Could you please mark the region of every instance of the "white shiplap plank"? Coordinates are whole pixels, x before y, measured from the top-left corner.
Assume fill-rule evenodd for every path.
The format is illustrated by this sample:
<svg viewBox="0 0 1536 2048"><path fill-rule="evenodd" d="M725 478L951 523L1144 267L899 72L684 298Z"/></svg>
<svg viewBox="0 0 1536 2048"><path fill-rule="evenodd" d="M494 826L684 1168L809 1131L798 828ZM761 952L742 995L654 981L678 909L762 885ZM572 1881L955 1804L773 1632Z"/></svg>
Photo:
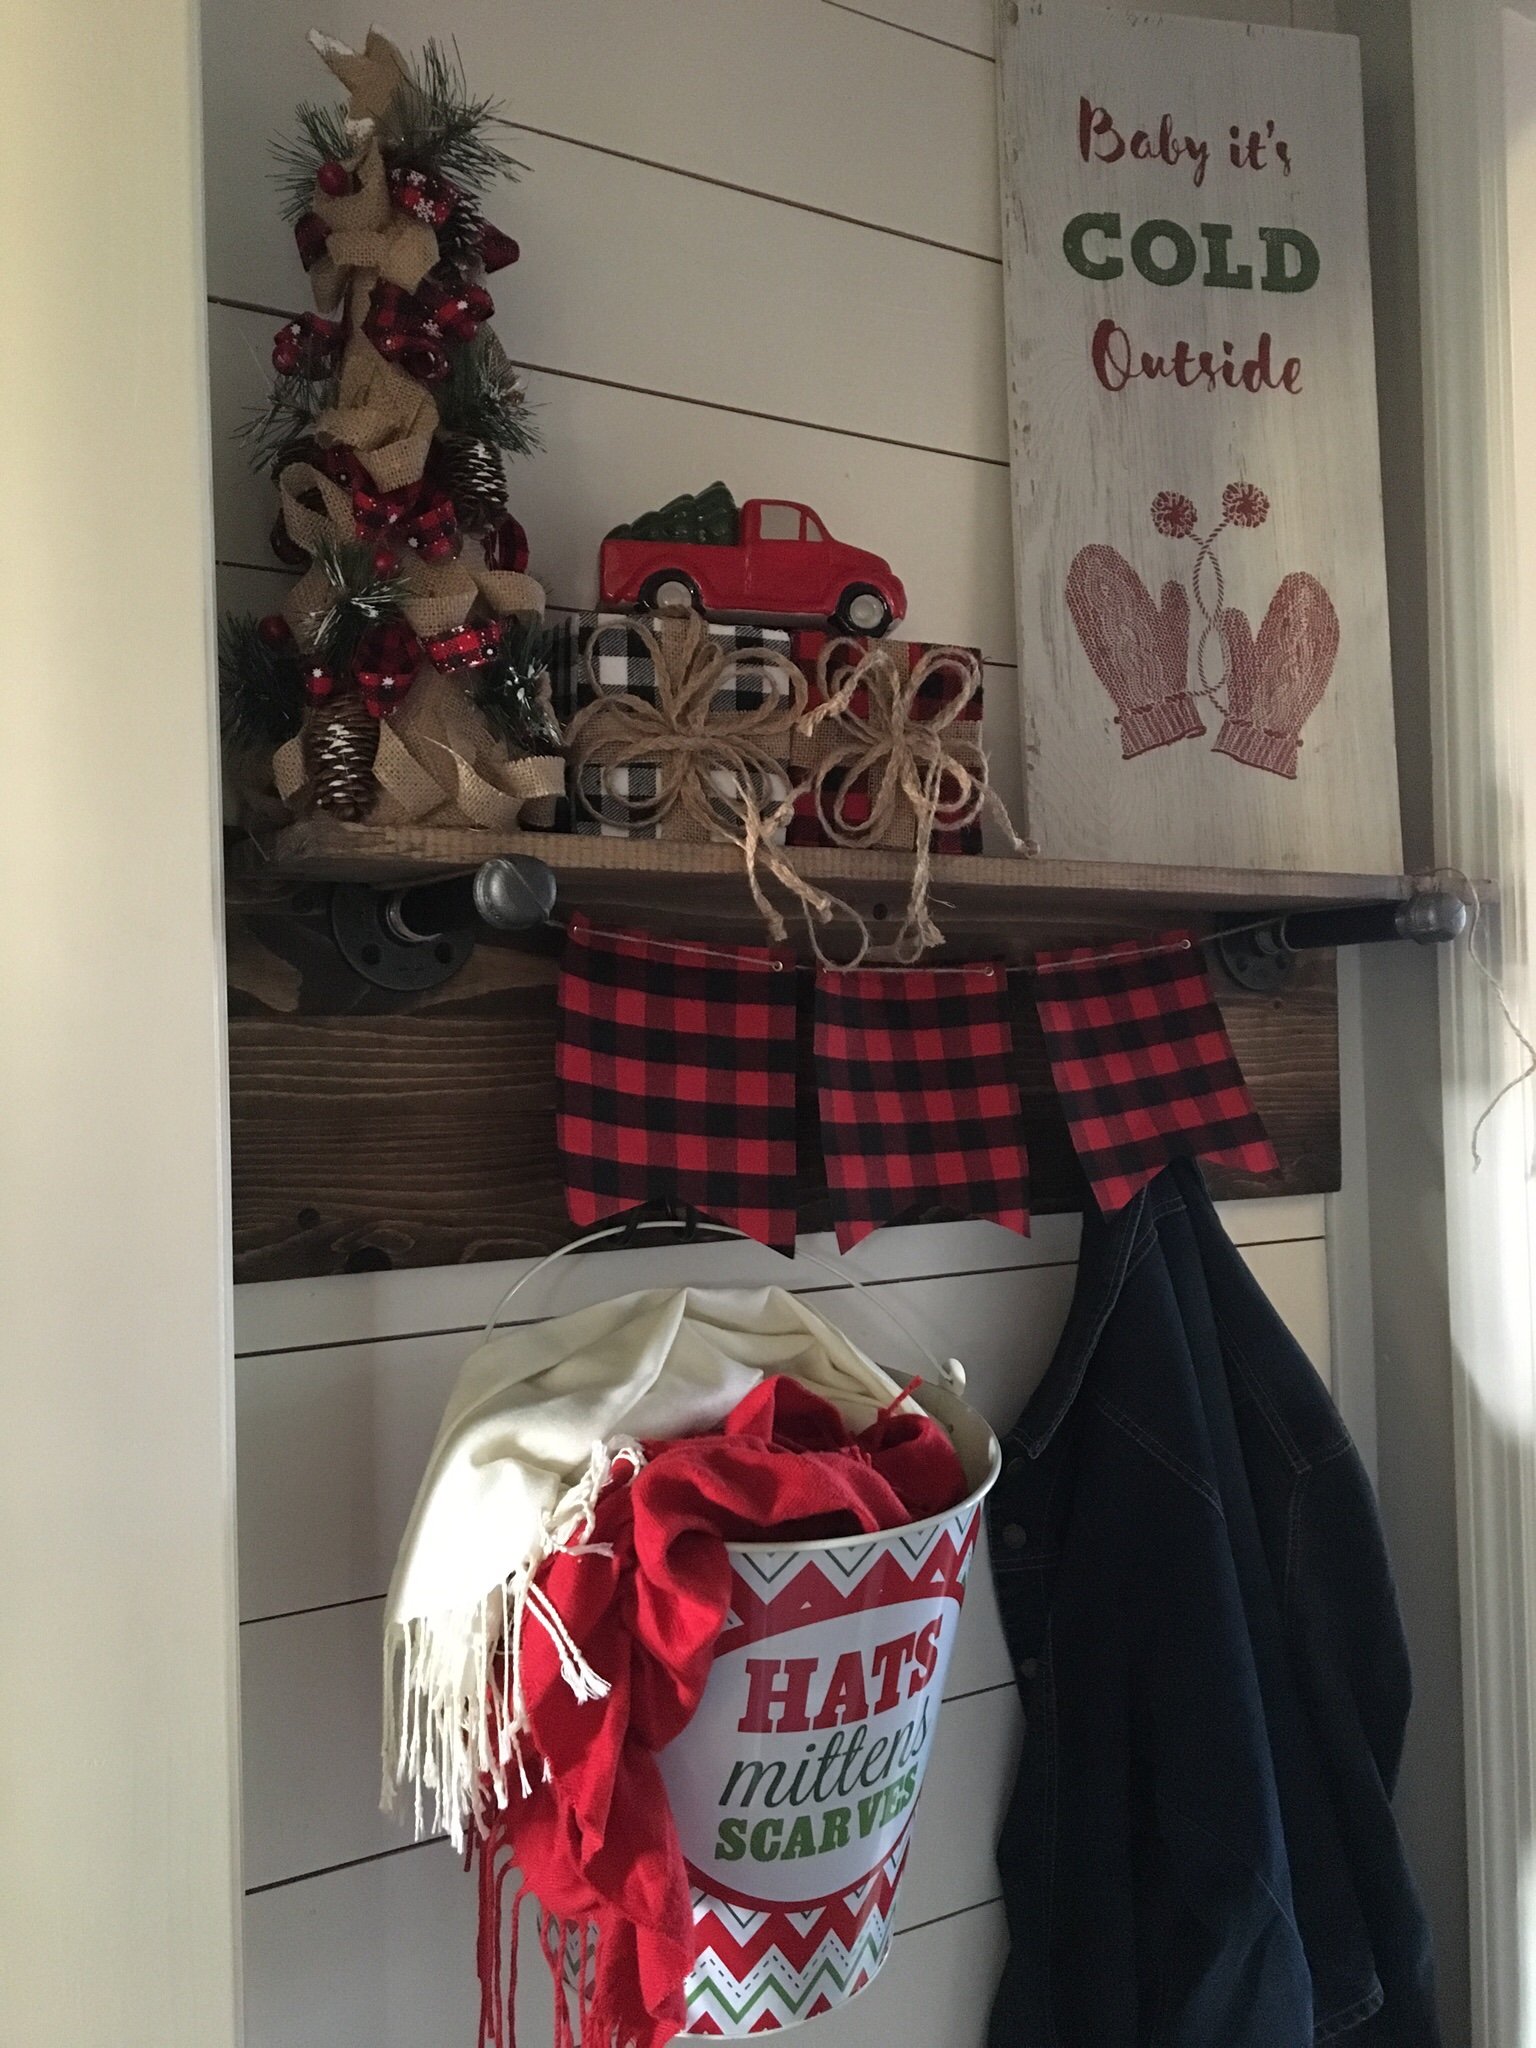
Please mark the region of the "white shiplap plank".
<svg viewBox="0 0 1536 2048"><path fill-rule="evenodd" d="M850 222L788 209L775 202L625 161L556 139L526 135L517 144L529 172L514 201L522 261L491 280L500 338L515 359L732 406L995 459L1006 459L1000 268L932 247L900 243ZM222 297L297 309L310 303L302 269L286 233L273 232L273 261L223 288ZM884 330L880 377L869 376L870 333Z"/></svg>
<svg viewBox="0 0 1536 2048"><path fill-rule="evenodd" d="M452 1334L249 1357L238 1361L237 1382L242 1615L252 1618L382 1594L449 1393L474 1337ZM967 1365L970 1401L999 1428L1011 1423L1049 1358L1071 1291L1071 1268L1058 1266L884 1286L874 1296L942 1357L951 1350ZM921 1366L878 1313L853 1292L842 1290L816 1296L817 1308L876 1354L912 1370ZM965 1686L1008 1674L1000 1651Z"/></svg>
<svg viewBox="0 0 1536 2048"><path fill-rule="evenodd" d="M910 449L551 375L529 378L545 446L543 454L515 465L512 501L532 536L533 567L555 602L580 608L595 603L598 543L616 521L722 475L739 495L785 496L813 504L833 532L884 555L895 566L908 591L907 638L973 644L998 661L1012 659L1011 543L1006 466ZM272 319L215 305L209 311L216 525L220 558L264 565L276 502L269 483L251 476L231 432L267 389Z"/></svg>
<svg viewBox="0 0 1536 2048"><path fill-rule="evenodd" d="M995 56L995 0L823 0L825 4L863 15L873 22L888 24L970 55L990 59ZM1171 0L1155 10L1164 14L1247 21L1282 26L1292 25L1294 0ZM1333 27L1332 0L1295 0L1295 26Z"/></svg>
<svg viewBox="0 0 1536 2048"><path fill-rule="evenodd" d="M411 1840L409 1816L397 1819L380 1812L380 1608L371 1603L247 1626L241 1633L245 1884L253 1889L398 1848ZM973 1904L991 1892L992 1825L1016 1769L1021 1720L1013 1685L1006 1681L994 1689L947 1699L936 1729L931 1799L926 1793L910 1896L903 1896L903 1912L916 1920Z"/></svg>
<svg viewBox="0 0 1536 2048"><path fill-rule="evenodd" d="M378 1339L424 1331L469 1330L482 1326L502 1292L531 1262L503 1262L248 1284L236 1290L236 1353ZM807 1262L789 1262L762 1248L743 1244L604 1254L601 1259L571 1257L530 1288L512 1313L563 1313L585 1302L649 1285L785 1285L793 1291L831 1286L833 1278ZM1058 1264L1075 1259L1079 1233L1077 1216L1036 1217L1028 1240L992 1224L977 1222L891 1228L874 1234L843 1266L868 1281L1039 1264ZM1324 1197L1292 1196L1220 1204L1221 1220L1236 1242L1246 1245L1320 1237L1324 1234ZM802 1251L838 1262L835 1240L821 1233L802 1239ZM238 600L262 608L261 588L251 581L252 598Z"/></svg>
<svg viewBox="0 0 1536 2048"><path fill-rule="evenodd" d="M475 2040L478 2006L475 1960L476 1896L474 1881L450 1849L440 1846L412 1851L250 1897L245 1904L246 2048L463 2048ZM538 1953L531 1915L525 1914L519 1960L519 2039L541 2048L553 2038L549 1975Z"/></svg>
<svg viewBox="0 0 1536 2048"><path fill-rule="evenodd" d="M259 1895L246 1902L247 2048L440 2048L473 2041L477 2009L474 1957L475 1898L472 1881L445 1847L406 1854ZM897 1937L885 1969L872 1987L840 2012L810 2023L796 2034L806 2048L982 2048L990 2004L1007 1947L1002 1908L992 1904ZM518 2038L536 2046L551 2039L549 1982L525 1920L519 1972Z"/></svg>
<svg viewBox="0 0 1536 2048"><path fill-rule="evenodd" d="M809 0L665 0L522 0L512 15L496 0L459 0L451 27L474 91L501 95L507 116L529 126L940 244L996 258L999 246L992 69ZM340 95L304 40L314 19L309 0L271 0L259 8L212 4L204 9L205 132L210 290L224 296L262 300L292 248L269 181L271 136L290 132L295 103ZM423 0L402 0L389 16L389 31L407 50L446 33L441 12ZM505 186L491 200L491 216L522 240L525 226L521 192ZM665 208L640 230L661 265L672 252ZM792 318L797 279L782 278L786 318ZM532 139L512 134L507 146L528 162ZM622 327L629 311L617 290L608 317ZM751 253L739 250L731 276L741 278Z"/></svg>
<svg viewBox="0 0 1536 2048"><path fill-rule="evenodd" d="M514 1317L562 1314L593 1301L652 1286L691 1284L715 1286L777 1285L796 1292L836 1287L839 1275L811 1262L816 1257L863 1281L880 1281L1073 1260L1080 1231L1076 1217L1037 1218L1028 1240L991 1223L966 1222L890 1228L872 1235L848 1260L840 1260L831 1234L817 1233L800 1240L800 1257L791 1261L759 1245L739 1241L666 1248L642 1239L640 1249L564 1257L517 1297L507 1313ZM490 1261L468 1265L248 1284L237 1290L236 1353L386 1337L426 1330L479 1330L513 1280L532 1269L533 1261Z"/></svg>
<svg viewBox="0 0 1536 2048"><path fill-rule="evenodd" d="M1332 1364L1326 1241L1316 1238L1303 1243L1274 1244L1247 1248L1244 1255L1257 1280L1325 1382L1332 1384Z"/></svg>
<svg viewBox="0 0 1536 2048"><path fill-rule="evenodd" d="M862 16L872 24L899 30L930 40L958 56L990 62L995 52L994 0L823 0L823 4Z"/></svg>

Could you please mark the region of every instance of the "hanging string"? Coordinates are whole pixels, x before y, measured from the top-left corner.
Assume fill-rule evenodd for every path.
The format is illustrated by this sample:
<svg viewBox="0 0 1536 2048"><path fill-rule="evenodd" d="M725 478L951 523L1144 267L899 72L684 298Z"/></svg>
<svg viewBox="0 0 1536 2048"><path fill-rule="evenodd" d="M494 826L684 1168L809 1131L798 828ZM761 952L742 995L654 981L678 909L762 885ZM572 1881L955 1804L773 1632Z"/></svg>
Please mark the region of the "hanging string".
<svg viewBox="0 0 1536 2048"><path fill-rule="evenodd" d="M1482 925L1482 902L1475 884L1459 869L1441 869L1431 878L1437 883L1445 882L1470 896L1471 921L1468 936L1468 954L1475 971L1493 993L1504 1023L1524 1055L1523 1067L1495 1092L1475 1121L1470 1138L1470 1147L1474 1172L1480 1169L1482 1158L1479 1141L1486 1126L1504 1100L1536 1077L1536 1046L1515 1017L1500 979L1480 950L1479 941Z"/></svg>

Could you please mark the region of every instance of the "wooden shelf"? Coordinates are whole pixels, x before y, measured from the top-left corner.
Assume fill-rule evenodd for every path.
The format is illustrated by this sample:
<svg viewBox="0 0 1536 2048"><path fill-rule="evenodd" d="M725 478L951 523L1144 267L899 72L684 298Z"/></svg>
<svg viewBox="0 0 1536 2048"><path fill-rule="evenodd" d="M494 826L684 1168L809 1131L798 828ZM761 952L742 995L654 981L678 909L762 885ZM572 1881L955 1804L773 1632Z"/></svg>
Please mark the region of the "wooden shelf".
<svg viewBox="0 0 1536 2048"><path fill-rule="evenodd" d="M356 826L315 818L288 827L242 865L247 872L287 879L400 885L468 869L497 854L530 854L556 871L562 905L597 914L643 916L651 929L760 930L734 846L628 841L536 832L509 833ZM1022 945L1038 932L1135 933L1172 917L1201 928L1242 913L1405 900L1413 883L1399 875L1289 873L1033 860L1021 857L948 857L933 861L931 892L938 920L953 947ZM791 857L800 874L854 904L878 934L899 924L913 857L905 852L798 848Z"/></svg>

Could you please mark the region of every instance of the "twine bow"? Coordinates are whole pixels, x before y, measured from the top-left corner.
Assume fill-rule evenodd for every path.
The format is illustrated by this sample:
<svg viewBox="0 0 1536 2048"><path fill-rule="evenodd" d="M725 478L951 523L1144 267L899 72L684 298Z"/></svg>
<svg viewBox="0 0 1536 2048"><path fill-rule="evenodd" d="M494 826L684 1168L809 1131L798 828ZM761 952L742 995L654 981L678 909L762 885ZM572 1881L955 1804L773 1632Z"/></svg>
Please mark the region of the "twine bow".
<svg viewBox="0 0 1536 2048"><path fill-rule="evenodd" d="M566 734L575 800L596 820L619 811L630 829L646 833L677 817L702 839L723 838L740 847L753 900L775 942L786 938L784 920L762 890L759 865L823 925L842 904L798 875L774 842L794 811L794 793L786 794L785 745L805 715L808 701L805 675L784 655L769 646L725 651L693 611L657 613L649 624L637 619L604 622L587 632L580 651L591 696L571 721ZM603 641L616 634L622 654L631 638L638 640L652 663L656 696L604 692L596 671ZM655 769L655 793L644 798L631 795L620 773L641 762ZM745 710L717 710L720 694L743 680L761 694ZM585 786L583 769L598 770L598 797Z"/></svg>
<svg viewBox="0 0 1536 2048"><path fill-rule="evenodd" d="M893 844L892 834L911 820L915 835L914 869L905 917L893 947L898 959L909 963L944 939L928 908L934 829L959 830L978 822L990 803L1016 850L1023 850L1004 806L990 786L986 754L978 742L957 736L954 728L982 686L982 664L972 650L950 646L929 647L904 675L887 646L834 637L821 648L816 673L823 701L799 720L797 729L808 738L826 721L836 718L847 738L832 737L818 757L811 788L815 812L833 844L849 848ZM932 678L950 676L956 684L948 698L925 715L917 713L921 691ZM836 685L829 681L837 661L852 658ZM855 804L867 814L855 818L849 808ZM862 688L865 708L853 708Z"/></svg>

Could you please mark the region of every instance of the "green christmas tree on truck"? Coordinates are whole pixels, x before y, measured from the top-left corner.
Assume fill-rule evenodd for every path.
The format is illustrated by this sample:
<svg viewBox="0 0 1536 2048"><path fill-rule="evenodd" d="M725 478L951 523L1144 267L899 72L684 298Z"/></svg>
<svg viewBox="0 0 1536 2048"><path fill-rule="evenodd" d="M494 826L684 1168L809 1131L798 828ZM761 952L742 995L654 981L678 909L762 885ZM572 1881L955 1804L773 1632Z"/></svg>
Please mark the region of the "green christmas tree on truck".
<svg viewBox="0 0 1536 2048"><path fill-rule="evenodd" d="M831 623L841 634L881 636L906 612L903 586L884 558L833 539L817 512L797 501L753 498L738 507L726 485L717 481L698 494L684 494L631 522L612 529L601 546L599 579L602 603L651 610L681 607L716 613L808 618Z"/></svg>
<svg viewBox="0 0 1536 2048"><path fill-rule="evenodd" d="M300 573L279 612L224 620L220 642L226 740L235 754L269 753L276 790L295 814L317 809L350 822L507 828L533 821L564 786L558 731L546 707L543 590L527 573L527 537L509 510L503 460L537 446L522 382L489 325L495 306L483 278L516 262L518 246L485 219L480 200L490 184L519 170L495 138L504 124L493 101L471 95L456 56L430 41L414 64L372 29L361 53L316 32L310 41L350 95L347 106L301 106L296 139L279 146L280 182L317 309L286 324L274 338L272 394L243 429L254 468L277 484L273 553Z"/></svg>

